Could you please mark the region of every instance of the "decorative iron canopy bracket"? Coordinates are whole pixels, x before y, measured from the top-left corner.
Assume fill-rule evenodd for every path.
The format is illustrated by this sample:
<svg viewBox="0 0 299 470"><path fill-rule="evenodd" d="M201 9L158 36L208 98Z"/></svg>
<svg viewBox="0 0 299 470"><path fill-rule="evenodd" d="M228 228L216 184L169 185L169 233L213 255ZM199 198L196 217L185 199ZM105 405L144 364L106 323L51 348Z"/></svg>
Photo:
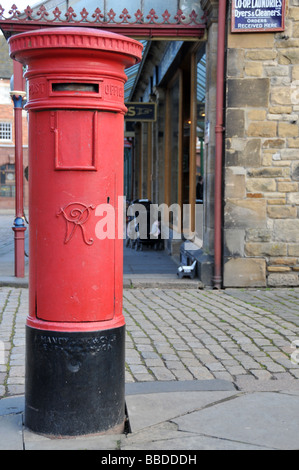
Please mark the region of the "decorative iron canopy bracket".
<svg viewBox="0 0 299 470"><path fill-rule="evenodd" d="M88 12L85 7L78 15L71 6L64 14L57 6L53 11L48 11L44 5L34 9L29 6L21 13L15 5L6 13L0 4L0 26L6 39L14 34L30 30L47 27L68 26L73 26L92 27L106 29L110 31L137 38L158 39L164 38L181 40L182 38L197 39L202 38L206 29L206 16L199 17L194 10L188 15L183 14L181 9L175 15L171 15L167 10L159 17L155 10L151 9L147 15L143 13L139 8L132 16L125 7L119 17L111 8L105 16L98 7L93 13Z"/></svg>

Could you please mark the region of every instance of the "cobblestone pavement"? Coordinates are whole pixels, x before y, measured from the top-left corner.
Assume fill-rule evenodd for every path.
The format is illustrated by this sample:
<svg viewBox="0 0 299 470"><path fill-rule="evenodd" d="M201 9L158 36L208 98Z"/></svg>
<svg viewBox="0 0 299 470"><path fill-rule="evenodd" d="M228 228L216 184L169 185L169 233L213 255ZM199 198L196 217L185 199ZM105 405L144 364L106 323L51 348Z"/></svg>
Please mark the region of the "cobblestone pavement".
<svg viewBox="0 0 299 470"><path fill-rule="evenodd" d="M173 381L222 379L230 381L240 388L246 384L256 386L260 383L274 384L279 379L298 384L299 370L299 289L247 290L230 289L223 291L188 289L143 288L145 289L124 289L124 312L126 320L126 382ZM28 289L22 288L0 287L0 397L24 393L24 354L25 346L24 327L27 315Z"/></svg>

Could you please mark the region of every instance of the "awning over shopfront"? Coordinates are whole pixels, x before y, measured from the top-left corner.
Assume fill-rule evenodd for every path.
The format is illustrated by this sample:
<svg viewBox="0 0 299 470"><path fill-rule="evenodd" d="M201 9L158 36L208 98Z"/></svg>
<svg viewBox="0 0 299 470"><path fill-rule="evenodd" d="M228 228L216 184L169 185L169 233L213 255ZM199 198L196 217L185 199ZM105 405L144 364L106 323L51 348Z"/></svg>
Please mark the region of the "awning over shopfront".
<svg viewBox="0 0 299 470"><path fill-rule="evenodd" d="M126 70L125 72L128 78L128 79L125 85L125 92L124 90L125 96L125 102L129 101L132 89L134 89L134 85L137 80L138 80L138 75L139 77L141 63L138 63L127 69ZM144 40L140 40L143 45L143 57L142 62L144 61L147 54L147 51L150 43Z"/></svg>
<svg viewBox="0 0 299 470"><path fill-rule="evenodd" d="M44 27L72 25L104 28L138 38L195 38L203 36L205 28L204 14L198 2L191 0L167 0L163 2L156 0L130 0L127 4L123 1L115 0L48 0L27 6L23 11L17 5L13 4L10 9L0 6L0 27L6 37L18 32L24 31L24 25L26 30Z"/></svg>
<svg viewBox="0 0 299 470"><path fill-rule="evenodd" d="M8 7L9 1L3 0L4 8L0 2L0 27L7 40L13 34L33 29L62 26L72 26L104 28L108 30L138 38L144 44L143 55L144 61L151 40L196 40L202 38L206 27L204 13L198 1L190 0L167 0L162 3L157 0L130 0L126 2L117 0L48 0L34 3L29 1L25 9L18 7L17 2ZM140 63L127 70L128 80L125 87L125 101L129 99L131 91L140 71Z"/></svg>

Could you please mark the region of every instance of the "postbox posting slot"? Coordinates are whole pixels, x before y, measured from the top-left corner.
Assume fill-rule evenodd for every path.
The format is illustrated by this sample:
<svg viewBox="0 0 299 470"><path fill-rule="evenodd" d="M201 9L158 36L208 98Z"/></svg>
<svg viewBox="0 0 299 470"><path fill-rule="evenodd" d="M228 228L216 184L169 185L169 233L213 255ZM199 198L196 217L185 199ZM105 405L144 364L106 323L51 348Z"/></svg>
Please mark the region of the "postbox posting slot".
<svg viewBox="0 0 299 470"><path fill-rule="evenodd" d="M71 91L78 92L86 92L99 93L99 84L97 83L86 83L66 82L64 83L52 83L52 92L67 92Z"/></svg>

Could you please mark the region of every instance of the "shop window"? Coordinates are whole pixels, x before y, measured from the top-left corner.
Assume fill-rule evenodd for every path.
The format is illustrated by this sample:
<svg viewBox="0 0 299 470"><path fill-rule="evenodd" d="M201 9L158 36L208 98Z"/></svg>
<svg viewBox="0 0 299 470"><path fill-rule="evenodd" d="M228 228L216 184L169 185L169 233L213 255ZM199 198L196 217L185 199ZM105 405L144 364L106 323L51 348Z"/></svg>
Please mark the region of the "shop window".
<svg viewBox="0 0 299 470"><path fill-rule="evenodd" d="M0 197L14 197L15 195L15 165L13 164L5 164L0 167Z"/></svg>
<svg viewBox="0 0 299 470"><path fill-rule="evenodd" d="M3 141L12 141L12 124L9 122L0 122L0 140Z"/></svg>

